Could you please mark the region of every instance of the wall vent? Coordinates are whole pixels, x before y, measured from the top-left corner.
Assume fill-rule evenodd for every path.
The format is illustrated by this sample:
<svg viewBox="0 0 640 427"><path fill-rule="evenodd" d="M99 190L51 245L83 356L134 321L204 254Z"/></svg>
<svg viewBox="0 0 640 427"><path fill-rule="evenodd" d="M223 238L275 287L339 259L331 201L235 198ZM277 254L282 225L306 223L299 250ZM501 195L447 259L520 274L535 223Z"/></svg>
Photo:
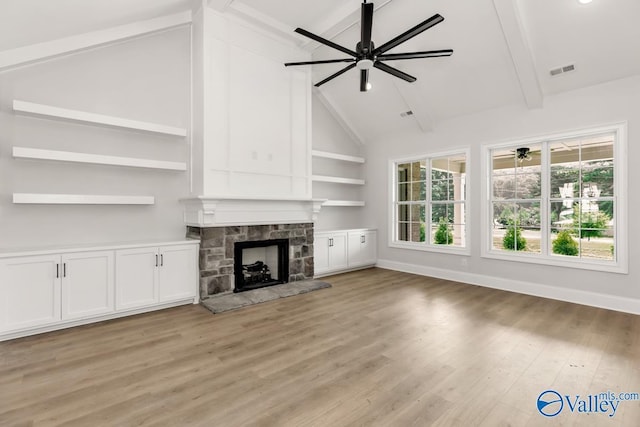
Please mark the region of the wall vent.
<svg viewBox="0 0 640 427"><path fill-rule="evenodd" d="M553 76L557 76L564 73L575 71L575 64L570 64L568 65L556 68L550 70L550 74L553 78Z"/></svg>
<svg viewBox="0 0 640 427"><path fill-rule="evenodd" d="M414 114L412 110L407 110L409 111L403 112L399 115L402 117L406 117L411 116Z"/></svg>

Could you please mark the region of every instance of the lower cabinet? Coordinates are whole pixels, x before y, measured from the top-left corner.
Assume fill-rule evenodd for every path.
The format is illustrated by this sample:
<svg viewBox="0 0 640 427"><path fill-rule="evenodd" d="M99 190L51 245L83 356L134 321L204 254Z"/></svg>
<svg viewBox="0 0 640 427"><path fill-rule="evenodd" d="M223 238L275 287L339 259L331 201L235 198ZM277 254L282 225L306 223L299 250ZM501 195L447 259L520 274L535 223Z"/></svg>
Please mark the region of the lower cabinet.
<svg viewBox="0 0 640 427"><path fill-rule="evenodd" d="M328 272L345 269L348 265L347 256L347 232L329 232L327 233L315 233L314 240L314 265L315 275L322 274Z"/></svg>
<svg viewBox="0 0 640 427"><path fill-rule="evenodd" d="M8 331L52 324L61 321L61 296L60 255L46 255L45 256L23 257L0 260L0 331Z"/></svg>
<svg viewBox="0 0 640 427"><path fill-rule="evenodd" d="M377 260L376 249L376 231L369 229L360 229L356 230L322 231L314 234L314 262L315 276L319 276L341 271L375 265Z"/></svg>
<svg viewBox="0 0 640 427"><path fill-rule="evenodd" d="M62 311L62 320L85 318L91 316L110 313L114 311L114 258L113 251L102 251L98 252L74 253L61 255L60 275L62 279Z"/></svg>
<svg viewBox="0 0 640 427"><path fill-rule="evenodd" d="M359 267L364 266L373 265L377 262L376 249L376 232L373 230L359 230L348 232L348 267Z"/></svg>
<svg viewBox="0 0 640 427"><path fill-rule="evenodd" d="M118 310L142 307L175 300L195 297L198 270L197 269L197 251L193 245L177 245L175 246L129 249L116 251L117 277L116 295L117 299L116 307Z"/></svg>
<svg viewBox="0 0 640 427"><path fill-rule="evenodd" d="M81 250L58 253L37 254L21 253L16 255L0 254L0 340L121 316L130 311L136 313L179 303L197 302L198 296L198 242L180 243L152 246L128 247L124 249L114 247L103 250Z"/></svg>

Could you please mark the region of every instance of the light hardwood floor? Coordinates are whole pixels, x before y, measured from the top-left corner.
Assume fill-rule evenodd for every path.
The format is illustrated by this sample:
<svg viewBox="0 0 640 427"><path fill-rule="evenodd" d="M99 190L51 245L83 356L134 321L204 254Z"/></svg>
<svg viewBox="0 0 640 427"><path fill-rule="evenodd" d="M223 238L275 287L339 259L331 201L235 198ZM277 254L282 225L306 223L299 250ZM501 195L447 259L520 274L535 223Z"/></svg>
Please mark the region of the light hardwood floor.
<svg viewBox="0 0 640 427"><path fill-rule="evenodd" d="M570 413L566 407L556 418L545 418L536 411L538 394L550 388L571 396L605 392L640 392L640 316L636 316L380 269L372 269L325 278L334 287L216 315L199 306L187 306L0 343L0 425L126 426L131 425L204 426L426 426L569 425L640 426L640 401L621 402L615 415Z"/></svg>

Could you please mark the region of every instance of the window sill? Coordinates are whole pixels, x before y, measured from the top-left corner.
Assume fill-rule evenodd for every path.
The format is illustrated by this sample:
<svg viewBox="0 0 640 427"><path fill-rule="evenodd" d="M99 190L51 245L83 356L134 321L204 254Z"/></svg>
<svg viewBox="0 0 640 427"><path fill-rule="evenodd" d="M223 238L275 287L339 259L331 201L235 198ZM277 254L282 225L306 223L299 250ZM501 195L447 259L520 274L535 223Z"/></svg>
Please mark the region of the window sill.
<svg viewBox="0 0 640 427"><path fill-rule="evenodd" d="M580 269L622 274L628 274L628 267L620 261L616 263L603 261L591 260L587 261L579 259L560 256L556 257L519 253L510 253L506 254L501 252L493 251L484 251L481 255L482 258L493 259L515 262L536 264L568 268Z"/></svg>
<svg viewBox="0 0 640 427"><path fill-rule="evenodd" d="M470 256L470 249L467 247L454 247L442 245L427 245L422 243L412 242L402 242L394 241L389 244L389 247L393 248L413 250L428 252L432 252L436 253L447 254Z"/></svg>

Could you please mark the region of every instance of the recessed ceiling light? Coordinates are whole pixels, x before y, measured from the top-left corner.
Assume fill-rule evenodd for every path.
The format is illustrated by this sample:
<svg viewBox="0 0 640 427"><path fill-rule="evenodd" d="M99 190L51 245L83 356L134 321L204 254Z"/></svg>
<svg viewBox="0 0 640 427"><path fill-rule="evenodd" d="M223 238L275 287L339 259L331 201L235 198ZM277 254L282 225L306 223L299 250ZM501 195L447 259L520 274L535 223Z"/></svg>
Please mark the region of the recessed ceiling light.
<svg viewBox="0 0 640 427"><path fill-rule="evenodd" d="M592 0L579 0L577 1L581 4L587 4L592 2Z"/></svg>

